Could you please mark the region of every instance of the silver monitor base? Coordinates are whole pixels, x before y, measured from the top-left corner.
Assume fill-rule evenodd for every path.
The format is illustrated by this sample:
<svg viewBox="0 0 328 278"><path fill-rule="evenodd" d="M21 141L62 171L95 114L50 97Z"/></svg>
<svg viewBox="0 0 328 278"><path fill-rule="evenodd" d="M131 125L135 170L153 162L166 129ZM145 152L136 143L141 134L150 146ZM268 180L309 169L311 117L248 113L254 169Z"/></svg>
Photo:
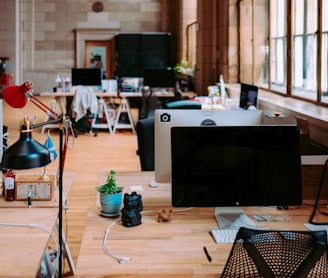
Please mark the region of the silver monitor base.
<svg viewBox="0 0 328 278"><path fill-rule="evenodd" d="M243 208L239 207L216 207L215 210L215 215L219 229L238 229L241 227L255 228L256 226L252 220L245 214Z"/></svg>

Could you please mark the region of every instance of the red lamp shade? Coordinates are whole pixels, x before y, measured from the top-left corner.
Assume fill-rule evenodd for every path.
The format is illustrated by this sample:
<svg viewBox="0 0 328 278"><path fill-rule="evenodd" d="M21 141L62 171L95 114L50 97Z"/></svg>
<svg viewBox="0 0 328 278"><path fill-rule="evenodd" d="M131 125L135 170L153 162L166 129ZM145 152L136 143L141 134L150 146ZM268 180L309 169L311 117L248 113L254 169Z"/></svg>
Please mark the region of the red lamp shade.
<svg viewBox="0 0 328 278"><path fill-rule="evenodd" d="M10 85L6 87L5 88L3 94L5 101L12 107L17 108L21 108L25 106L27 102L27 99L25 93L32 89L33 85L31 81L26 81L21 85Z"/></svg>

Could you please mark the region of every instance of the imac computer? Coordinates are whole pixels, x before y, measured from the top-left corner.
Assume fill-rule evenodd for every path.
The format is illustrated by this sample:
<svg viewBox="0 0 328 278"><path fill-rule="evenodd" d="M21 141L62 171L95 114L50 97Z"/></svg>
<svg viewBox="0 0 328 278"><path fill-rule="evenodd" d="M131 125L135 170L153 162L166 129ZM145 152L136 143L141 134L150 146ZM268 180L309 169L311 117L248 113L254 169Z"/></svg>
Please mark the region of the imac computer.
<svg viewBox="0 0 328 278"><path fill-rule="evenodd" d="M71 71L71 76L72 86L99 86L103 84L101 82L102 78L102 73L100 68L72 68Z"/></svg>
<svg viewBox="0 0 328 278"><path fill-rule="evenodd" d="M257 86L243 83L241 83L240 96L240 101L239 105L241 109L251 109L252 107L257 108L258 104L258 88Z"/></svg>
<svg viewBox="0 0 328 278"><path fill-rule="evenodd" d="M155 175L155 181L158 183L171 183L171 141L170 137L172 127L177 126L234 126L239 125L244 126L261 124L262 120L262 111L258 110L253 111L241 110L192 110L156 109L154 117L154 135L155 139L154 143Z"/></svg>
<svg viewBox="0 0 328 278"><path fill-rule="evenodd" d="M217 207L216 216L220 228L227 228L237 221L240 214L226 216L226 207L234 207L239 209L243 206L293 206L302 204L301 158L300 153L299 127L295 125L260 125L258 126L185 127L173 127L171 132L172 172L172 206L177 207Z"/></svg>

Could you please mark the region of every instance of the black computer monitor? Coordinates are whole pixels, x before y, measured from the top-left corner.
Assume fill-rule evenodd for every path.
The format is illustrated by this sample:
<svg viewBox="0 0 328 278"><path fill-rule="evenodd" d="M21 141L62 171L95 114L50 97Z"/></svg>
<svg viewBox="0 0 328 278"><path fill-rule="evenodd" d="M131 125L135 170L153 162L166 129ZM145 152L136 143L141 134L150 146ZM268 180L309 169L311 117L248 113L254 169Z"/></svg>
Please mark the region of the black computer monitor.
<svg viewBox="0 0 328 278"><path fill-rule="evenodd" d="M80 86L78 85L85 86L100 86L101 84L102 77L102 73L100 68L72 68L71 71L71 76L72 86Z"/></svg>
<svg viewBox="0 0 328 278"><path fill-rule="evenodd" d="M257 86L243 83L241 83L240 98L240 102L239 104L240 108L245 109L250 109L248 108L253 107L257 108L258 102L258 88Z"/></svg>
<svg viewBox="0 0 328 278"><path fill-rule="evenodd" d="M144 70L144 77L143 75L144 80L143 82L144 86L148 86L152 88L174 88L176 82L175 75L173 70L165 69L148 69Z"/></svg>
<svg viewBox="0 0 328 278"><path fill-rule="evenodd" d="M299 127L295 125L259 126L172 127L171 134L172 180L172 206L177 207L229 207L252 206L290 206L302 204L301 161L300 152Z"/></svg>

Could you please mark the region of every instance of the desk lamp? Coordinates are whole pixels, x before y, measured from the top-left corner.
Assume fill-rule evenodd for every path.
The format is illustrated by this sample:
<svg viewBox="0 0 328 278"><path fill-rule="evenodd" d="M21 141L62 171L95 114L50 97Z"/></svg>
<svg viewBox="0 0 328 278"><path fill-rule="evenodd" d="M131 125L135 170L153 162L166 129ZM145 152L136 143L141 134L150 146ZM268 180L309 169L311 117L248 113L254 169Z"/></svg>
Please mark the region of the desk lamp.
<svg viewBox="0 0 328 278"><path fill-rule="evenodd" d="M15 108L21 108L25 106L28 100L29 100L53 118L53 120L37 124L31 124L31 122L28 118L24 118L21 124L19 140L4 151L2 159L2 167L6 169L31 169L45 166L51 162L50 153L48 149L36 141L32 137L32 129L43 126L51 123L59 125L60 136L59 137L60 142L59 147L59 177L58 181L59 197L58 226L58 238L59 248L57 256L58 260L58 271L59 277L62 277L62 248L63 244L62 225L62 217L63 171L63 159L66 149L66 144L65 146L65 150L63 150L63 131L65 123L69 123L69 119L66 119L63 115L59 115L33 96L31 92L33 85L31 81L27 81L20 86L14 85L10 85L5 88L3 94L5 101L11 106Z"/></svg>

